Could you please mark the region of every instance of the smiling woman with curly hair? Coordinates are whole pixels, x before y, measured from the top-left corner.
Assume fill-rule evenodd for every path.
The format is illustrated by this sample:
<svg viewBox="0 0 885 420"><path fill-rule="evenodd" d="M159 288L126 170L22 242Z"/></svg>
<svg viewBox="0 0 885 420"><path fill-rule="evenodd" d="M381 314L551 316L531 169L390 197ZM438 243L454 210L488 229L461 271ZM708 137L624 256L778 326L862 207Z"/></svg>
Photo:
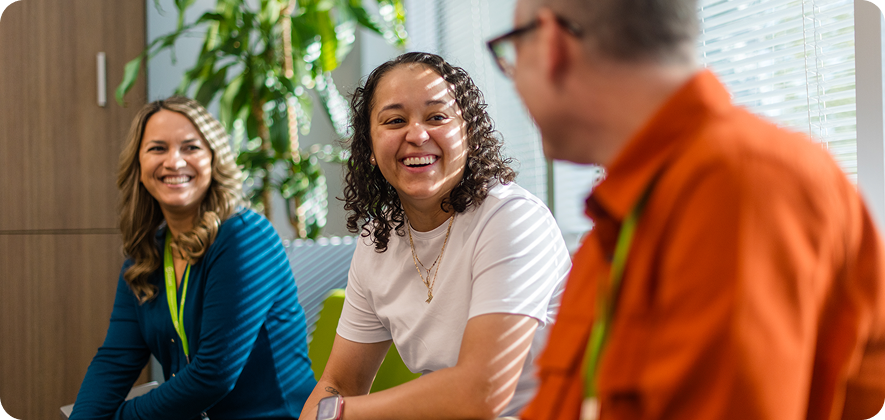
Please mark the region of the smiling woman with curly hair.
<svg viewBox="0 0 885 420"><path fill-rule="evenodd" d="M455 211L460 214L473 205L481 205L492 187L500 183L511 183L517 175L508 165L513 161L502 154L502 142L486 109L482 93L463 69L452 66L437 55L423 53L408 53L383 64L374 70L363 87L357 89L351 102L353 135L350 144L351 155L347 163L345 194L345 209L353 213L348 216L347 225L349 230L355 233L361 230L364 235L372 235L377 251L386 250L391 230L395 230L401 237L404 233L404 211L397 192L371 160L372 151L371 116L372 102L381 77L397 66L408 64L420 64L431 69L449 84L451 93L460 112L465 133L467 160L460 181L440 204L443 212ZM372 224L373 230L366 229L368 222Z"/></svg>
<svg viewBox="0 0 885 420"><path fill-rule="evenodd" d="M516 414L534 393L533 360L542 347L558 305L558 294L571 263L555 220L541 201L512 182L515 176L502 152L502 143L485 108L483 96L464 70L453 66L435 54L407 53L376 68L354 95L351 104L353 130L344 193L350 231L361 235L350 269L344 307L329 361L300 418L310 419L417 418L486 418ZM366 395L379 366L392 341L410 370L424 374L418 379L378 393Z"/></svg>

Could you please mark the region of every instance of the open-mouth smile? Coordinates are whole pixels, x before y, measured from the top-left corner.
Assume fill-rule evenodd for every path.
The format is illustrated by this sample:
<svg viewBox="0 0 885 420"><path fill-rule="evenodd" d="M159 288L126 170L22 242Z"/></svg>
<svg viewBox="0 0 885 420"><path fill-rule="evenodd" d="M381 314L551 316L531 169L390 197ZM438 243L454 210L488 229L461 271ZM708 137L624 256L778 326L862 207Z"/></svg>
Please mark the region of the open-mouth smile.
<svg viewBox="0 0 885 420"><path fill-rule="evenodd" d="M177 185L184 184L190 182L194 177L183 175L177 175L175 176L166 176L161 178L164 184L171 185Z"/></svg>
<svg viewBox="0 0 885 420"><path fill-rule="evenodd" d="M430 156L412 157L408 157L402 160L403 164L409 167L423 167L431 165L438 160L438 156L428 155Z"/></svg>

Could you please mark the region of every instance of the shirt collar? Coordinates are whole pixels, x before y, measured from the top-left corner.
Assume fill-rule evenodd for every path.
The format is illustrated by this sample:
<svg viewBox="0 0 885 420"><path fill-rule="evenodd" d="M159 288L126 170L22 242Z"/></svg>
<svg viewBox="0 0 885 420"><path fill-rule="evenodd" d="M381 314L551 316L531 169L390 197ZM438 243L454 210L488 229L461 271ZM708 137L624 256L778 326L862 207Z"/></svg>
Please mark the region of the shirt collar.
<svg viewBox="0 0 885 420"><path fill-rule="evenodd" d="M586 211L591 218L608 217L623 220L652 180L660 173L667 164L693 137L691 133L697 130L705 119L714 114L724 113L732 106L729 93L710 70L701 70L673 94L645 125L628 141L606 170L606 179L596 187L587 201Z"/></svg>

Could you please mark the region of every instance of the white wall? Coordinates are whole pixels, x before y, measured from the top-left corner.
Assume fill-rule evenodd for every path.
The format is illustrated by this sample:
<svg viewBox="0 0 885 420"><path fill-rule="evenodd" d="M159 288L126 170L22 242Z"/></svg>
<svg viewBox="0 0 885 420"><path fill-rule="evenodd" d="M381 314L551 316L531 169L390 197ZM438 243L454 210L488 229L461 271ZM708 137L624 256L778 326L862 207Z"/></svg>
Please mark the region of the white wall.
<svg viewBox="0 0 885 420"><path fill-rule="evenodd" d="M882 140L885 135L885 110L883 81L885 65L885 56L882 51L885 44L885 21L881 10L877 5L866 0L855 0L855 42L857 101L857 134L858 180L859 188L878 223L880 228L885 227L885 145Z"/></svg>

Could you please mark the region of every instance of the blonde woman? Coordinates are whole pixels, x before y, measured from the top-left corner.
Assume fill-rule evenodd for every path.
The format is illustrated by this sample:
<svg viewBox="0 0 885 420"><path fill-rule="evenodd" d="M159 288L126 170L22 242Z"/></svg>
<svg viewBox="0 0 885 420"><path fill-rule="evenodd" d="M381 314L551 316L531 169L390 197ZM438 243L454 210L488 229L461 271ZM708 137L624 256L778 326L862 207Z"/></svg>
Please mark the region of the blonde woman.
<svg viewBox="0 0 885 420"><path fill-rule="evenodd" d="M305 318L297 299L294 279L278 235L265 218L245 208L241 190L242 178L231 153L228 138L221 125L197 102L180 96L147 104L134 119L121 159L117 182L121 192L121 227L127 259L122 268L107 337L91 363L76 400L71 419L219 419L296 418L315 383L307 356ZM166 382L148 394L125 402L124 398L152 353L162 365Z"/></svg>

